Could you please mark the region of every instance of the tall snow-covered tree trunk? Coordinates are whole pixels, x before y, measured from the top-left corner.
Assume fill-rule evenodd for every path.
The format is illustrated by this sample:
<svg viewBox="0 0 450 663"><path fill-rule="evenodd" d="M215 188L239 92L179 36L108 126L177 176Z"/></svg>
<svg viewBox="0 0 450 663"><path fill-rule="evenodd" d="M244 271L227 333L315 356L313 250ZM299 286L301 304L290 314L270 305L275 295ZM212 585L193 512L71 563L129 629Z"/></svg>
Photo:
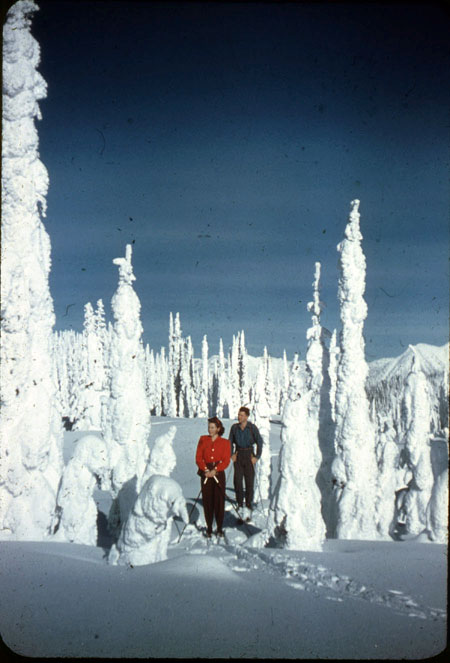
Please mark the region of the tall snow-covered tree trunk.
<svg viewBox="0 0 450 663"><path fill-rule="evenodd" d="M261 457L255 466L256 474L256 484L255 501L268 500L270 491L271 458L270 447L270 421L271 407L268 397L266 387L266 382L267 376L266 371L267 367L263 361L258 369L254 393L253 412L253 419L255 424L258 428L263 439L263 447Z"/></svg>
<svg viewBox="0 0 450 663"><path fill-rule="evenodd" d="M332 501L332 482L331 467L334 455L334 426L331 415L329 367L329 351L327 345L330 334L321 324L320 318L322 306L320 299L320 281L321 267L320 263L316 262L313 286L313 301L308 303L308 309L312 317L312 325L307 331L308 346L306 356L306 365L308 377L308 390L310 400L308 410L308 421L306 427L310 432L309 444L316 449L317 472L316 481L321 493L321 513L327 527L328 535L332 534L333 528Z"/></svg>
<svg viewBox="0 0 450 663"><path fill-rule="evenodd" d="M46 83L36 69L40 60L40 48L30 32L30 15L39 8L31 0L20 0L9 9L3 31L2 190L1 362L2 366L1 403L0 533L17 540L41 540L51 533L56 505L56 492L62 469L62 426L60 414L56 405L57 387L51 355L51 344L54 314L48 281L50 266L50 241L41 219L45 215L48 174L38 154L38 136L34 120L41 117L37 101L46 96Z"/></svg>
<svg viewBox="0 0 450 663"><path fill-rule="evenodd" d="M140 317L140 302L132 286L135 277L133 273L131 261L132 251L131 245L127 245L125 258L117 258L113 261L119 268L119 282L118 287L112 299L112 310L114 318L113 334L111 341L111 375L110 396L104 403L102 414L102 433L110 451L112 473L111 478L112 490L120 511L120 522L124 522L135 498L140 491L142 478L149 452L148 441L151 425L150 414L146 399L143 350L141 338L143 332Z"/></svg>
<svg viewBox="0 0 450 663"><path fill-rule="evenodd" d="M366 263L361 246L362 237L359 225L359 200L353 200L349 222L346 227L344 240L338 245L340 273L338 294L340 305L340 315L342 323L340 360L337 373L335 414L336 418L335 441L336 456L332 468L337 504L336 536L343 539L378 539L375 509L377 494L377 467L375 453L375 434L369 415L369 405L365 387L368 370L364 350L363 326L367 313L367 306L364 299Z"/></svg>
<svg viewBox="0 0 450 663"><path fill-rule="evenodd" d="M92 305L88 302L85 307L84 327L82 337L82 341L83 363L85 367L85 383L83 387L85 406L85 411L82 420L78 422L78 429L83 430L99 430L101 425L101 406L103 397L106 395L104 390L105 380L105 376L103 350L103 344L97 333L95 315Z"/></svg>
<svg viewBox="0 0 450 663"><path fill-rule="evenodd" d="M376 453L378 468L378 478L379 486L378 507L377 511L379 515L377 524L378 530L383 538L387 538L393 534L395 523L395 511L396 491L402 488L401 482L399 482L399 448L395 441L395 432L387 421L382 424L382 428L377 437Z"/></svg>
<svg viewBox="0 0 450 663"><path fill-rule="evenodd" d="M240 406L248 406L250 403L250 389L248 373L248 355L245 344L245 334L243 330L238 335L238 365L239 387Z"/></svg>
<svg viewBox="0 0 450 663"><path fill-rule="evenodd" d="M268 405L271 413L275 413L278 407L278 402L273 376L272 368L269 354L265 345L263 353L264 377L265 387L265 391Z"/></svg>
<svg viewBox="0 0 450 663"><path fill-rule="evenodd" d="M206 335L204 335L202 342L202 353L201 374L199 383L198 404L198 417L208 417L208 407L209 401L208 397L209 383L208 356L208 344Z"/></svg>
<svg viewBox="0 0 450 663"><path fill-rule="evenodd" d="M60 405L61 417L69 417L70 410L69 401L68 363L67 362L67 351L64 334L55 332L52 338L52 353L58 389L58 397Z"/></svg>
<svg viewBox="0 0 450 663"><path fill-rule="evenodd" d="M222 337L220 338L219 345L219 351L217 375L217 416L220 418L228 415L227 408L227 377Z"/></svg>
<svg viewBox="0 0 450 663"><path fill-rule="evenodd" d="M279 408L280 413L282 413L287 397L289 386L289 370L287 358L285 349L283 351L283 377L282 381L280 397Z"/></svg>
<svg viewBox="0 0 450 663"><path fill-rule="evenodd" d="M329 351L329 370L328 370L330 385L330 394L331 416L334 423L336 419L335 410L337 374L337 368L339 361L339 355L340 349L337 345L337 337L336 330L333 330L330 342Z"/></svg>
<svg viewBox="0 0 450 663"><path fill-rule="evenodd" d="M167 388L174 394L174 402L170 398L171 405L171 409L168 416L183 416L184 402L183 404L182 381L181 375L182 369L183 342L179 312L177 312L174 320L171 312L170 314L169 325L169 379L173 384Z"/></svg>
<svg viewBox="0 0 450 663"><path fill-rule="evenodd" d="M420 361L413 347L414 355L413 364L410 373L407 378L403 403L403 414L405 434L405 448L408 466L412 473L413 477L403 503L403 507L406 514L406 529L408 533L419 534L427 528L427 508L431 495L434 481L431 461L430 438L430 432L431 410L426 377L420 367Z"/></svg>
<svg viewBox="0 0 450 663"><path fill-rule="evenodd" d="M156 375L154 353L146 343L145 350L145 381L147 402L150 413L154 412L156 403L155 386Z"/></svg>
<svg viewBox="0 0 450 663"><path fill-rule="evenodd" d="M180 416L191 418L194 417L196 411L194 390L193 373L193 348L191 338L189 335L182 345L181 374L181 379L182 409L180 413Z"/></svg>
<svg viewBox="0 0 450 663"><path fill-rule="evenodd" d="M228 393L229 415L231 419L237 417L238 408L240 407L239 383L238 370L238 343L237 339L233 334L233 339L228 361Z"/></svg>
<svg viewBox="0 0 450 663"><path fill-rule="evenodd" d="M310 412L312 391L307 391L302 379L297 355L296 354L291 369L290 386L282 417L281 447L279 459L279 478L273 496L269 514L270 527L274 536L280 540L288 549L313 550L321 550L325 535L325 526L320 511L321 497L316 481L317 470L320 462L317 442L314 438L314 425L311 430L311 419Z"/></svg>

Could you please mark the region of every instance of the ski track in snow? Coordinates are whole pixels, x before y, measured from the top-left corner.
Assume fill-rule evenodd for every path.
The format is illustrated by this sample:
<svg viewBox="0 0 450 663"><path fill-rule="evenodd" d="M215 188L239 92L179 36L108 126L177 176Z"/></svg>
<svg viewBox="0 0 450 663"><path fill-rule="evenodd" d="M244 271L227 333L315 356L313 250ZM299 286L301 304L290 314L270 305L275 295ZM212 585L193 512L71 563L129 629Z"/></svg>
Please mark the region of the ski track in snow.
<svg viewBox="0 0 450 663"><path fill-rule="evenodd" d="M191 554L214 554L233 571L238 573L260 571L283 578L288 586L297 590L307 591L331 601L342 602L348 598L368 601L409 617L421 619L446 620L446 612L442 609L418 604L411 596L400 591L391 589L381 592L357 581L346 575L340 575L322 565L317 565L296 557L278 553L272 549L263 549L251 548L230 542L218 543L214 538L210 542L197 531L193 530L184 533L186 550ZM172 546L178 542L178 538L172 542Z"/></svg>

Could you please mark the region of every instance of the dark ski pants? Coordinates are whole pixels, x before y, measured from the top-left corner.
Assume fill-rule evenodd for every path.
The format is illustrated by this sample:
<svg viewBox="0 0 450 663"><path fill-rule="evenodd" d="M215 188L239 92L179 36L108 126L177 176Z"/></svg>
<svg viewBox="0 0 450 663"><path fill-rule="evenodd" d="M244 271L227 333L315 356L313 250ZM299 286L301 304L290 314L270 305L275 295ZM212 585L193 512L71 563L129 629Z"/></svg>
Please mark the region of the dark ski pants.
<svg viewBox="0 0 450 663"><path fill-rule="evenodd" d="M234 485L237 503L239 507L243 506L244 499L243 480L245 480L245 503L247 508L251 509L253 500L254 485L255 469L251 459L253 455L251 447L247 449L237 449L237 458L234 464Z"/></svg>
<svg viewBox="0 0 450 663"><path fill-rule="evenodd" d="M216 521L217 529L221 531L224 519L225 487L225 471L221 471L215 475L219 483L217 483L214 478L208 478L205 484L205 477L201 477L201 485L203 505L207 531L211 534L214 517Z"/></svg>

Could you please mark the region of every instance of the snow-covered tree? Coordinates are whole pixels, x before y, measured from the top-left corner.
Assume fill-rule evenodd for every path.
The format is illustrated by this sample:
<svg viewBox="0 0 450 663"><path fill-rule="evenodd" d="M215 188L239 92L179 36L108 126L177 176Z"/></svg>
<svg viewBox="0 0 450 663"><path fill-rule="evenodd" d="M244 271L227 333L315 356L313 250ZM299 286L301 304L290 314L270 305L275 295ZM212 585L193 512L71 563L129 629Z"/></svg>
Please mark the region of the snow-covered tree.
<svg viewBox="0 0 450 663"><path fill-rule="evenodd" d="M228 395L227 399L229 407L229 416L232 418L236 417L239 408L241 404L240 401L238 367L238 339L233 335L231 350L228 359L228 374L227 378L228 388Z"/></svg>
<svg viewBox="0 0 450 663"><path fill-rule="evenodd" d="M97 546L97 518L98 514L97 507L94 497L94 490L98 486L103 490L110 490L110 462L107 444L102 439L92 434L83 436L78 442L72 457L65 466L57 498L57 529L54 539L61 541L69 541L73 543Z"/></svg>
<svg viewBox="0 0 450 663"><path fill-rule="evenodd" d="M179 412L180 416L189 417L194 417L196 410L195 385L194 370L194 364L193 347L191 338L189 335L183 342L182 346L181 363L181 396L182 410Z"/></svg>
<svg viewBox="0 0 450 663"><path fill-rule="evenodd" d="M289 370L287 358L285 349L283 352L283 377L281 387L280 400L279 405L279 409L280 413L282 412L286 401L289 387Z"/></svg>
<svg viewBox="0 0 450 663"><path fill-rule="evenodd" d="M330 392L331 416L334 422L336 419L335 407L336 405L336 395L337 373L337 367L339 363L339 355L340 349L337 343L337 333L335 328L332 334L329 347L329 370Z"/></svg>
<svg viewBox="0 0 450 663"><path fill-rule="evenodd" d="M377 493L377 468L375 454L375 434L369 415L369 405L365 389L365 384L368 372L364 349L363 327L367 312L367 306L364 299L366 262L361 246L362 237L359 225L359 200L354 200L344 239L338 246L340 274L338 292L342 325L340 359L337 374L335 415L336 419L335 440L336 457L332 467L338 510L336 528L337 537L347 539L370 539L377 538L375 506Z"/></svg>
<svg viewBox="0 0 450 663"><path fill-rule="evenodd" d="M132 250L131 245L127 245L125 257L112 260L119 268L119 282L118 287L112 298L112 309L114 320L110 360L111 372L110 395L104 402L102 413L102 434L107 443L111 460L112 475L111 480L113 497L117 499L115 506L117 515L120 515L120 522L124 522L133 502L141 487L141 480L146 464L149 450L147 442L151 425L145 390L145 382L142 340L142 326L140 318L140 302L132 286L135 279L131 265Z"/></svg>
<svg viewBox="0 0 450 663"><path fill-rule="evenodd" d="M308 345L306 355L307 386L309 402L307 412L307 420L303 425L305 431L304 440L308 431L307 442L316 453L311 453L311 458L316 458L317 470L316 481L321 493L321 512L326 524L329 536L333 533L332 496L332 482L331 467L334 455L334 427L331 415L329 368L329 351L327 345L330 334L322 325L320 320L322 305L320 298L320 283L321 267L320 263L316 261L313 285L313 301L308 303L307 307L312 316L312 324L306 333Z"/></svg>
<svg viewBox="0 0 450 663"><path fill-rule="evenodd" d="M169 324L169 349L168 362L169 366L168 381L168 407L170 408L167 413L169 417L183 416L183 398L181 386L182 358L183 341L179 313L177 313L174 321L172 313L170 313Z"/></svg>
<svg viewBox="0 0 450 663"><path fill-rule="evenodd" d="M85 387L87 383L87 376L86 357L83 351L83 339L82 335L72 330L62 331L65 338L66 358L68 375L69 409L66 415L71 423L73 430L80 430L80 423L83 423L87 405L85 397Z"/></svg>
<svg viewBox="0 0 450 663"><path fill-rule="evenodd" d="M155 384L156 379L155 360L153 351L147 343L144 349L144 367L145 383L147 402L150 413L154 412L156 403Z"/></svg>
<svg viewBox="0 0 450 663"><path fill-rule="evenodd" d="M238 370L239 392L240 406L248 406L250 403L250 388L248 372L248 355L245 344L245 334L243 330L238 335Z"/></svg>
<svg viewBox="0 0 450 663"><path fill-rule="evenodd" d="M9 9L3 29L2 181L1 363L2 367L1 400L0 533L17 540L41 540L51 532L56 505L56 492L62 469L62 427L60 413L56 404L57 388L51 353L52 331L54 323L53 305L48 282L50 267L50 241L41 218L45 216L48 173L39 158L35 118L41 119L38 101L46 96L46 83L37 70L40 59L40 47L30 32L31 14L39 8L30 0L20 0Z"/></svg>
<svg viewBox="0 0 450 663"><path fill-rule="evenodd" d="M152 446L144 473L142 479L142 485L154 474L169 476L172 472L176 465L176 456L173 447L173 442L176 432L176 426L170 426L167 432L157 437Z"/></svg>
<svg viewBox="0 0 450 663"><path fill-rule="evenodd" d="M208 400L209 382L208 355L208 344L206 335L203 336L202 343L202 353L201 374L199 384L197 413L199 417L208 417L209 399Z"/></svg>
<svg viewBox="0 0 450 663"><path fill-rule="evenodd" d="M448 514L449 510L448 487L448 467L438 475L434 483L430 499L427 510L427 528L429 538L434 542L448 544Z"/></svg>
<svg viewBox="0 0 450 663"><path fill-rule="evenodd" d="M430 426L431 414L427 383L426 379L420 366L420 361L416 353L411 371L407 379L403 404L403 412L405 435L405 448L408 467L412 473L413 477L403 503L406 519L406 529L408 533L418 534L424 531L427 525L427 509L434 483L430 449Z"/></svg>
<svg viewBox="0 0 450 663"><path fill-rule="evenodd" d="M267 348L265 345L263 352L264 380L267 402L271 412L275 413L278 407L277 397L274 382L272 369L270 357L267 350Z"/></svg>
<svg viewBox="0 0 450 663"><path fill-rule="evenodd" d="M400 450L395 441L395 432L389 422L385 421L383 424L383 428L378 437L376 448L376 453L378 468L378 475L379 491L377 509L379 515L377 525L379 533L383 538L387 538L393 534L395 528L396 492L403 487L402 477L404 476L404 472L399 468L399 460Z"/></svg>
<svg viewBox="0 0 450 663"><path fill-rule="evenodd" d="M229 416L227 397L228 390L227 381L227 376L222 338L220 338L219 345L219 351L217 373L217 415L219 418Z"/></svg>
<svg viewBox="0 0 450 663"><path fill-rule="evenodd" d="M57 332L52 335L52 355L53 359L58 391L58 397L60 405L61 416L69 418L70 407L69 404L69 380L67 356L67 352L64 334Z"/></svg>
<svg viewBox="0 0 450 663"><path fill-rule="evenodd" d="M113 545L109 553L108 562L114 564L138 566L162 561L166 559L173 517L178 515L187 524L188 516L182 490L178 483L169 477L155 474L148 479L142 488L138 497L122 530L117 544Z"/></svg>
<svg viewBox="0 0 450 663"><path fill-rule="evenodd" d="M101 372L103 381L102 390L106 389L109 382L110 373L108 364L109 352L109 348L111 333L106 324L104 305L102 299L97 300L94 316L94 322L96 335L101 350L102 362Z"/></svg>
<svg viewBox="0 0 450 663"><path fill-rule="evenodd" d="M270 490L271 459L270 444L270 415L272 410L267 393L267 375L265 362L259 365L254 392L254 400L252 405L253 415L253 420L260 432L263 441L263 445L261 457L255 466L256 472L256 488L255 497L256 501L268 499Z"/></svg>
<svg viewBox="0 0 450 663"><path fill-rule="evenodd" d="M269 514L269 526L275 536L289 549L314 550L321 550L325 535L325 525L321 515L321 495L315 480L320 462L317 442L314 438L314 430L309 430L310 418L308 411L311 405L311 391L307 391L301 373L297 355L295 355L291 369L290 384L282 418L281 446L279 460L279 478L273 496Z"/></svg>
<svg viewBox="0 0 450 663"><path fill-rule="evenodd" d="M82 337L82 351L83 383L81 387L84 404L83 415L77 422L77 428L80 430L100 430L101 408L102 399L105 395L106 378L104 362L103 347L103 343L97 332L96 317L92 306L89 301L85 306L84 325Z"/></svg>

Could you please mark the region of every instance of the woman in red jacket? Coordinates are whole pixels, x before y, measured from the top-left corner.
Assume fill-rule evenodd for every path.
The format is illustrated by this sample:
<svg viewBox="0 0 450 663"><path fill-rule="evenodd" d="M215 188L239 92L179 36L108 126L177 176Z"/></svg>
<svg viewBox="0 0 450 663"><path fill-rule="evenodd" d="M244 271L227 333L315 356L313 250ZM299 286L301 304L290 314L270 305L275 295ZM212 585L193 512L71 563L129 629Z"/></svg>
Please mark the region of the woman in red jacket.
<svg viewBox="0 0 450 663"><path fill-rule="evenodd" d="M221 437L224 431L222 423L216 416L208 419L208 435L201 436L196 450L196 460L201 478L201 486L204 512L207 529L206 534L207 538L211 538L213 521L215 516L218 537L224 537L222 529L224 514L225 490L225 470L230 463L231 453L230 441Z"/></svg>

